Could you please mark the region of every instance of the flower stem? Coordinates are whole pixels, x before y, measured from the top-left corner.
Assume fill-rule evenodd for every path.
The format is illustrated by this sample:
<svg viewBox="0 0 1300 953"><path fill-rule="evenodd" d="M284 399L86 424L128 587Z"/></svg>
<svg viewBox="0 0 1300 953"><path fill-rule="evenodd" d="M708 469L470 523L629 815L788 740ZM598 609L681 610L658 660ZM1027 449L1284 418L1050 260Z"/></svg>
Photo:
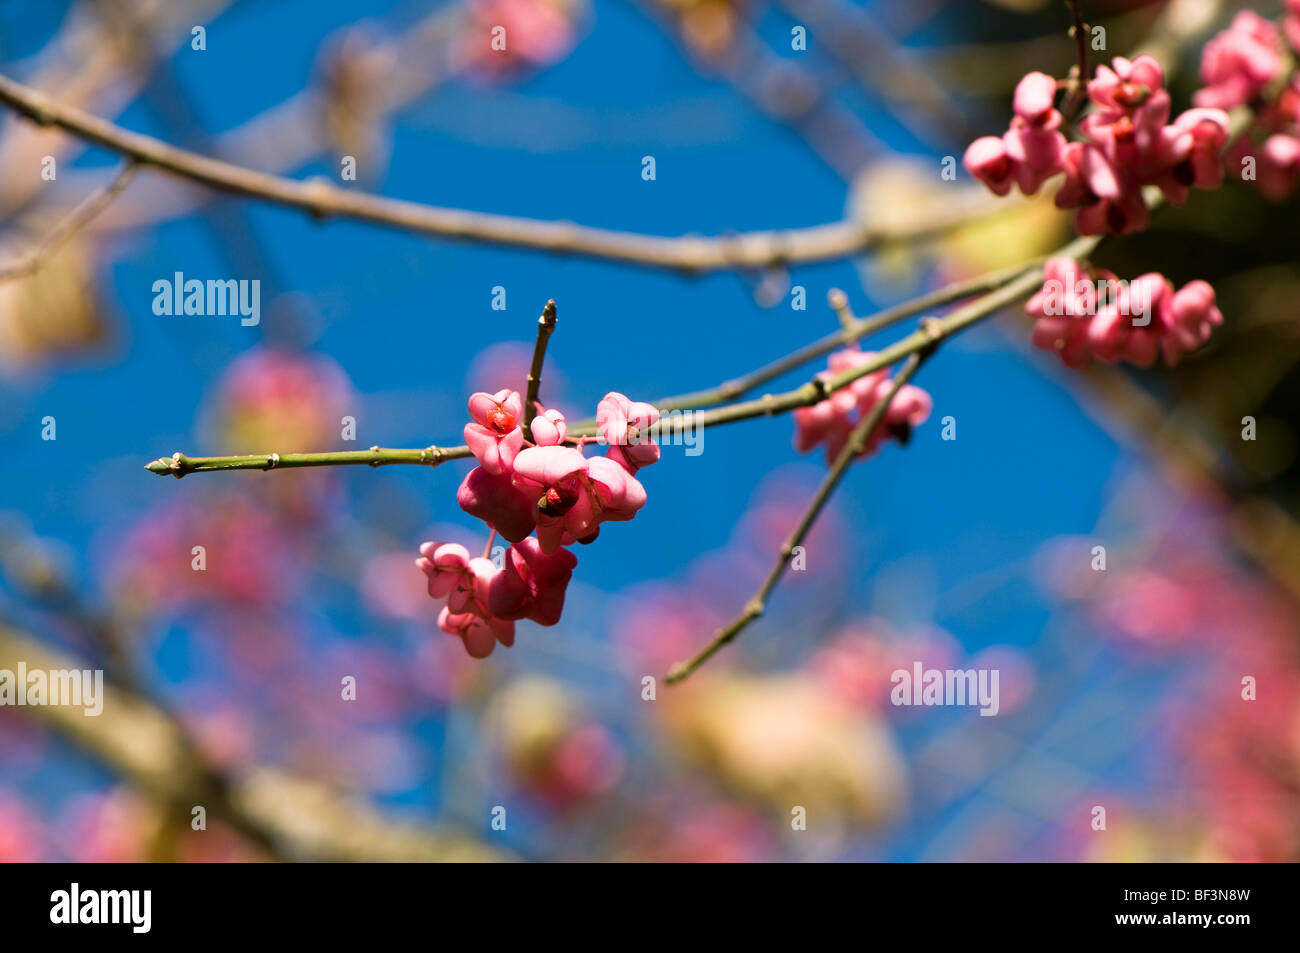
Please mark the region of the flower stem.
<svg viewBox="0 0 1300 953"><path fill-rule="evenodd" d="M1090 78L1090 71L1088 49L1088 27L1083 17L1081 0L1065 0L1073 21L1069 32L1075 41L1077 61L1069 81L1069 91L1062 107L1063 124L1069 124L1075 119L1085 103L1088 82Z"/></svg>
<svg viewBox="0 0 1300 953"><path fill-rule="evenodd" d="M525 437L529 435L530 425L536 414L536 403L538 399L543 365L548 341L555 328L557 319L555 302L552 298L546 304L542 314L539 318L537 336L530 369L527 380L523 427Z"/></svg>
<svg viewBox="0 0 1300 953"><path fill-rule="evenodd" d="M273 470L325 466L368 465L374 467L393 464L408 464L436 466L447 460L469 457L468 447L447 448L432 446L421 449L386 449L375 446L363 451L339 451L315 453L281 453L203 457L189 457L179 452L170 457L160 458L146 465L146 470L161 475L171 475L180 478L190 473L232 470Z"/></svg>

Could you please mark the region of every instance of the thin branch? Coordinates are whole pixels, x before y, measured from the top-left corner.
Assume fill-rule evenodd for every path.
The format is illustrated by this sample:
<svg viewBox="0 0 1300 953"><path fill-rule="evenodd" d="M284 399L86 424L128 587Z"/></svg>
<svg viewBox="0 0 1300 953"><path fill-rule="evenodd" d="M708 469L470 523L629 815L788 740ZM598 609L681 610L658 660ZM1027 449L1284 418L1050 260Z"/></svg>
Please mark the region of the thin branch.
<svg viewBox="0 0 1300 953"><path fill-rule="evenodd" d="M863 87L892 106L923 103L923 110L891 110L891 115L906 126L910 132L933 145L948 148L953 140L969 141L978 135L971 126L971 115L955 101L951 91L935 80L935 74L923 60L924 50L905 46L876 20L875 13L841 0L781 0L781 4L797 24L802 24Z"/></svg>
<svg viewBox="0 0 1300 953"><path fill-rule="evenodd" d="M857 319L853 311L847 295L842 289L832 288L828 293L827 299L828 305L835 314L843 330L848 331L853 327Z"/></svg>
<svg viewBox="0 0 1300 953"><path fill-rule="evenodd" d="M911 378L939 341L935 335L927 349L913 353L895 378L888 393L854 429L792 533L782 546L775 564L762 584L737 618L721 629L703 649L688 661L676 664L668 673L667 680L670 684L679 682L688 677L722 648L733 640L753 621L763 615L766 601L783 575L796 547L801 544L846 473L850 464L866 447L870 437L880 425L889 406L899 391Z"/></svg>
<svg viewBox="0 0 1300 953"><path fill-rule="evenodd" d="M555 328L557 319L555 302L552 298L547 303L538 321L538 331L527 382L523 428L525 435L529 434L529 427L536 414L535 404L538 399L543 365L548 341Z"/></svg>
<svg viewBox="0 0 1300 953"><path fill-rule="evenodd" d="M689 428L697 429L782 413L817 403L861 377L887 367L928 347L934 340L949 337L989 317L1008 305L1033 293L1042 285L1041 268L1032 268L1024 272L1016 279L941 318L926 320L920 329L878 352L870 361L828 377L816 377L799 387L789 391L715 408L691 415L678 415L661 419L645 431L652 439L682 432ZM1086 236L1077 239L1060 250L1059 254L1075 258L1084 258L1098 243L1099 237Z"/></svg>
<svg viewBox="0 0 1300 953"><path fill-rule="evenodd" d="M1075 42L1077 62L1071 70L1068 95L1062 108L1063 121L1066 125L1073 121L1084 104L1090 75L1088 44L1088 25L1084 22L1081 0L1064 0L1071 14L1072 24L1069 33Z"/></svg>
<svg viewBox="0 0 1300 953"><path fill-rule="evenodd" d="M905 225L883 229L847 220L799 229L742 233L712 237L663 237L426 205L337 187L326 179L299 181L256 171L179 148L64 105L5 76L0 76L0 101L40 125L57 127L88 141L168 173L223 191L305 211L318 218L343 218L447 238L518 247L692 273L740 269L762 269L791 264L842 260L890 242L925 239L939 235L997 207L973 189L967 201L950 201L926 214L918 213Z"/></svg>
<svg viewBox="0 0 1300 953"><path fill-rule="evenodd" d="M447 460L469 457L471 451L465 446L446 448L431 446L421 449L387 449L376 446L364 451L341 451L310 453L281 453L203 457L189 457L179 452L170 457L160 458L146 465L146 470L161 475L173 475L179 479L190 473L231 470L260 470L285 469L325 466L366 465L374 467L393 464L436 466Z"/></svg>
<svg viewBox="0 0 1300 953"><path fill-rule="evenodd" d="M919 330L880 352L872 361L827 379L813 381L799 389L774 397L770 396L704 413L694 426L714 425L774 413L817 402L863 375L887 367L906 356L908 360L889 393L855 429L845 449L840 454L796 528L781 550L775 567L739 616L723 629L692 659L674 666L667 676L669 684L684 680L764 612L765 601L784 572L794 547L800 544L842 477L849 463L878 426L894 396L941 341L973 325L1041 286L1041 271L1035 268L1024 271L1019 277L942 319L927 319ZM1059 253L1076 259L1086 257L1099 242L1099 237L1083 236L1070 243Z"/></svg>
<svg viewBox="0 0 1300 953"><path fill-rule="evenodd" d="M112 180L87 196L80 202L45 235L35 248L17 260L0 266L0 281L9 280L28 276L38 271L52 254L103 211L127 186L136 172L137 162L128 158L121 166Z"/></svg>
<svg viewBox="0 0 1300 953"><path fill-rule="evenodd" d="M671 438L690 429L699 429L779 414L817 403L861 377L887 367L929 345L933 331L921 329L895 342L861 365L829 377L818 376L789 391L693 413L663 417L645 432L650 439ZM387 449L374 447L366 451L342 451L315 453L278 453L212 457L189 457L181 453L155 460L145 467L155 474L182 477L190 473L229 470L264 470L321 466L406 464L436 466L448 460L471 457L468 446L449 447L430 446L423 449ZM964 298L977 283L1001 285L943 318L926 323L943 337L959 332L1041 287L1041 268L1017 266L1015 279L1006 282L1004 273L996 272L962 284ZM756 380L763 381L841 344L842 331L740 381L745 390ZM660 409L700 406L720 402L712 396L728 386L664 402ZM921 310L916 300L863 321L857 332L868 333L867 324L883 327L898 320L901 309ZM1056 252L1076 259L1086 257L1098 243L1098 237L1082 236ZM597 435L595 424L585 422L568 430L570 440ZM932 301L949 292L946 288L925 297Z"/></svg>
<svg viewBox="0 0 1300 953"><path fill-rule="evenodd" d="M1022 263L954 283L885 309L865 318L855 319L840 331L831 334L746 375L730 380L712 389L665 398L654 405L662 411L677 409L707 407L733 400L771 380L775 379L800 366L913 316L977 294L995 290L1028 271L1041 265L1043 258L1035 258Z"/></svg>

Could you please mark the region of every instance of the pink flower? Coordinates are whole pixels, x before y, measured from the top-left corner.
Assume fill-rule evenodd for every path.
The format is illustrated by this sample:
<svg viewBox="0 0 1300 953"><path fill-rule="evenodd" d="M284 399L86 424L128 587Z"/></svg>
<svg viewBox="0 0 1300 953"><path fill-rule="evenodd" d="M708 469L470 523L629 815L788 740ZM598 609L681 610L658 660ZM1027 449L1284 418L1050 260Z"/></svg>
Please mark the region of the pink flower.
<svg viewBox="0 0 1300 953"><path fill-rule="evenodd" d="M553 446L525 448L515 460L514 479L517 486L535 500L537 536L543 553L552 554L562 545L595 540L601 522L609 520L631 520L645 502L646 496L643 486L618 463L603 457L586 458L574 448Z"/></svg>
<svg viewBox="0 0 1300 953"><path fill-rule="evenodd" d="M1098 66L1095 78L1087 83L1088 98L1102 113L1113 119L1119 114L1132 114L1146 106L1154 94L1163 91L1164 74L1161 65L1152 56L1142 55L1131 61L1123 57L1115 57L1110 68L1103 64Z"/></svg>
<svg viewBox="0 0 1300 953"><path fill-rule="evenodd" d="M471 558L464 546L452 543L440 544L426 542L420 547L421 556L415 563L428 577L428 590L431 597L438 598L446 597L448 606L453 613L472 613L486 616L490 614L487 606L488 586L499 572L490 560L481 557Z"/></svg>
<svg viewBox="0 0 1300 953"><path fill-rule="evenodd" d="M1056 85L1054 78L1040 72L1031 72L1021 79L1016 88L1014 100L1015 116L1002 141L1016 180L1023 194L1034 194L1043 183L1061 170L1066 141L1060 130L1062 115L1053 107Z"/></svg>
<svg viewBox="0 0 1300 953"><path fill-rule="evenodd" d="M833 462L845 447L854 429L893 388L886 369L880 369L858 378L813 406L796 409L794 415L796 428L794 444L797 452L806 452L825 442L828 462ZM894 397L878 426L869 437L859 457L865 457L875 452L884 438L891 436L903 443L909 439L911 430L928 418L933 402L924 390L905 384ZM829 379L852 368L871 362L876 355L850 347L832 354L828 360L829 370L820 374L823 379Z"/></svg>
<svg viewBox="0 0 1300 953"><path fill-rule="evenodd" d="M1183 205L1189 186L1207 189L1218 187L1224 179L1224 168L1222 154L1228 135L1228 115L1220 109L1195 108L1181 114L1170 128L1170 158L1174 162L1166 173L1154 179L1174 205Z"/></svg>
<svg viewBox="0 0 1300 953"><path fill-rule="evenodd" d="M1197 106L1227 109L1250 103L1256 96L1277 74L1282 64L1282 45L1277 26L1250 10L1242 10L1234 18L1229 28L1212 39L1204 48L1200 75L1206 87L1195 94L1193 100Z"/></svg>
<svg viewBox="0 0 1300 953"><path fill-rule="evenodd" d="M1036 347L1056 351L1068 367L1083 367L1095 358L1111 363L1122 360L1146 368L1162 356L1167 366L1175 366L1184 354L1201 347L1209 339L1212 327L1222 323L1222 315L1216 306L1213 288L1204 281L1192 281L1176 293L1165 277L1152 272L1125 284L1109 272L1098 270L1092 278L1073 259L1058 257L1049 259L1044 268L1044 287L1029 300L1025 311L1036 320L1031 339Z"/></svg>
<svg viewBox="0 0 1300 953"><path fill-rule="evenodd" d="M1001 196L1007 195L1015 181L1016 166L1014 162L1008 154L1006 146L1002 138L994 136L984 136L973 141L964 154L963 165L972 176L981 182L995 194Z"/></svg>
<svg viewBox="0 0 1300 953"><path fill-rule="evenodd" d="M1088 336L1089 319L1095 308L1095 287L1074 259L1058 256L1048 260L1044 267L1044 287L1027 302L1026 311L1035 321L1031 337L1034 346L1056 352L1067 366L1075 368L1085 366L1091 361Z"/></svg>
<svg viewBox="0 0 1300 953"><path fill-rule="evenodd" d="M470 557L467 549L459 544L449 543L439 545L433 542L426 542L419 547L421 555L416 561L416 565L428 578L428 592L432 598L444 598L460 585L463 575L468 572Z"/></svg>
<svg viewBox="0 0 1300 953"><path fill-rule="evenodd" d="M509 542L516 543L528 536L533 530L535 523L535 500L519 489L509 474L492 474L482 467L475 467L465 478L457 492L457 501L464 511L485 521Z"/></svg>
<svg viewBox="0 0 1300 953"><path fill-rule="evenodd" d="M1061 172L1065 176L1054 202L1059 208L1076 209L1075 225L1080 234L1129 233L1145 229L1150 215L1142 190L1146 185L1158 185L1173 204L1182 204L1190 187L1212 188L1223 182L1222 151L1227 135L1227 115L1218 109L1191 110L1169 125L1171 100L1160 64L1148 55L1130 60L1120 57L1100 66L1086 87L1093 110L1077 124L1082 141L1068 142L1062 132L1063 116L1053 106L1057 83L1043 73L1029 73L1017 84L1014 116L1003 138L983 137L970 144L963 159L967 169L997 195L1007 195L1014 181L1025 194L1033 194L1043 183ZM1045 337L1060 343L1060 335L1044 330Z"/></svg>
<svg viewBox="0 0 1300 953"><path fill-rule="evenodd" d="M550 554L543 553L539 541L530 537L513 546L506 555L503 570L493 579L488 591L488 607L495 618L511 620L525 618L547 626L556 624L561 616L568 583L577 564L577 556L563 547Z"/></svg>
<svg viewBox="0 0 1300 953"><path fill-rule="evenodd" d="M887 409L881 425L868 443L867 453L871 453L885 436L893 436L899 443L906 444L913 430L928 419L933 406L931 397L924 389L905 383L897 392ZM879 384L877 391L877 402L884 400L892 388L892 380Z"/></svg>
<svg viewBox="0 0 1300 953"><path fill-rule="evenodd" d="M1162 344L1166 362L1172 367L1180 358L1182 353L1193 351L1204 345L1210 338L1213 327L1222 324L1223 316L1216 304L1216 297L1213 288L1206 281L1196 280L1189 283L1165 300L1164 312L1161 316L1164 333Z"/></svg>
<svg viewBox="0 0 1300 953"><path fill-rule="evenodd" d="M567 436L567 426L565 416L559 410L545 410L537 415L532 422L530 428L533 439L537 446L557 446L562 444Z"/></svg>
<svg viewBox="0 0 1300 953"><path fill-rule="evenodd" d="M473 421L464 427L464 436L466 443L483 468L492 475L508 473L516 455L522 447L524 436L519 426L523 416L523 403L520 394L515 390L504 389L493 395L478 391L469 398L468 407Z"/></svg>
<svg viewBox="0 0 1300 953"><path fill-rule="evenodd" d="M1110 200L1119 199L1120 187L1115 171L1102 151L1090 143L1074 142L1068 144L1063 156L1063 168L1065 179L1054 200L1058 208L1090 207L1105 199Z"/></svg>
<svg viewBox="0 0 1300 953"><path fill-rule="evenodd" d="M1292 47L1300 53L1300 0L1285 0L1286 12L1283 19L1283 30Z"/></svg>
<svg viewBox="0 0 1300 953"><path fill-rule="evenodd" d="M621 393L610 392L599 402L597 410L597 423L602 442L608 445L607 456L621 465L633 475L642 467L658 461L662 452L658 444L642 433L659 419L659 411L649 403L631 401Z"/></svg>
<svg viewBox="0 0 1300 953"><path fill-rule="evenodd" d="M1013 118L1011 127L1003 137L1006 153L1012 162L1016 181L1022 192L1027 195L1035 194L1042 184L1060 172L1067 143L1065 137L1059 130L1060 114L1053 110L1055 125L1037 126L1026 122L1019 116Z"/></svg>
<svg viewBox="0 0 1300 953"><path fill-rule="evenodd" d="M1059 117L1050 115L1055 111L1053 107L1056 91L1056 82L1054 78L1042 72L1031 72L1020 80L1015 90L1013 107L1017 115L1027 123L1040 126L1051 124L1059 125Z"/></svg>
<svg viewBox="0 0 1300 953"><path fill-rule="evenodd" d="M826 399L812 406L795 409L794 416L796 425L795 450L804 454L825 441L828 448L828 461L832 461L846 442L854 426L854 412L864 407L869 413L879 383L888 379L888 370L882 368L855 379L846 387L838 389ZM869 363L876 357L875 352L862 352L855 345L830 354L828 361L828 370L817 375L827 381L842 373Z"/></svg>
<svg viewBox="0 0 1300 953"><path fill-rule="evenodd" d="M1138 166L1141 158L1136 127L1129 116L1121 115L1111 123L1103 122L1100 113L1085 117L1079 128L1090 141L1071 143L1066 150L1063 163L1065 180L1054 201L1059 208L1076 208L1075 229L1086 236L1108 232L1123 234L1144 229L1149 219L1149 211L1143 198Z"/></svg>
<svg viewBox="0 0 1300 953"><path fill-rule="evenodd" d="M1158 359L1163 328L1160 317L1165 297L1172 294L1172 285L1158 273L1148 273L1121 287L1114 300L1099 310L1089 326L1089 341L1094 356L1109 363L1124 359L1139 367L1148 367ZM1145 326L1138 325L1134 319L1149 321Z"/></svg>
<svg viewBox="0 0 1300 953"><path fill-rule="evenodd" d="M502 574L489 559L482 557L470 558L467 550L459 544L426 542L421 547L421 556L415 563L428 577L428 592L435 598L447 597L447 603L439 615L438 624L443 631L462 638L467 652L473 657L480 658L490 655L498 641L509 647L514 643L514 621L496 617L489 607L490 590Z"/></svg>
<svg viewBox="0 0 1300 953"><path fill-rule="evenodd" d="M557 0L471 0L467 6L468 18L464 43L469 49L469 57L483 70L496 78L517 70L550 65L563 59L576 43L575 16L576 6ZM492 47L492 30L503 30L504 48Z"/></svg>
<svg viewBox="0 0 1300 953"><path fill-rule="evenodd" d="M444 607L439 616L438 625L444 632L461 638L469 655L475 658L484 658L491 654L497 642L509 647L514 644L514 622L490 617L486 618L468 613L453 613L449 607Z"/></svg>
<svg viewBox="0 0 1300 953"><path fill-rule="evenodd" d="M1283 201L1291 195L1300 183L1300 138L1283 134L1275 134L1267 139L1257 154L1257 175L1259 188L1267 197L1275 201Z"/></svg>

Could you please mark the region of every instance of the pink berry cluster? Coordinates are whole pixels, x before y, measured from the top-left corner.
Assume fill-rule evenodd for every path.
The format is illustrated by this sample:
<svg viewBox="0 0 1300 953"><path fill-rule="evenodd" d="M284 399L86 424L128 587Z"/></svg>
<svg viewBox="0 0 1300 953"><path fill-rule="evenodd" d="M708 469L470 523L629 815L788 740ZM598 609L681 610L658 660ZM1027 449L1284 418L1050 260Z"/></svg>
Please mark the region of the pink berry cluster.
<svg viewBox="0 0 1300 953"><path fill-rule="evenodd" d="M1208 340L1213 326L1223 323L1212 286L1203 281L1191 281L1176 292L1170 282L1158 273L1150 273L1126 283L1118 280L1112 273L1098 269L1090 275L1079 262L1067 257L1054 257L1044 265L1044 287L1029 300L1025 311L1036 320L1031 338L1036 347L1056 351L1067 366L1074 368L1085 366L1094 358L1111 364L1122 360L1146 368L1162 356L1168 366L1175 366L1184 354L1200 347Z"/></svg>
<svg viewBox="0 0 1300 953"><path fill-rule="evenodd" d="M1191 187L1216 188L1223 180L1222 150L1228 135L1228 115L1219 108L1193 108L1169 123L1171 103L1160 64L1148 55L1134 59L1116 58L1110 67L1101 64L1086 89L1092 109L1076 126L1080 138L1069 142L1063 130L1065 119L1054 103L1060 83L1042 72L1030 72L1016 86L1012 124L1003 137L983 136L966 149L963 165L995 194L1006 195L1014 183L1027 195L1035 193L1048 179L1064 176L1054 199L1057 207L1076 210L1075 225L1080 234L1128 233L1145 229L1150 213L1142 192L1143 186L1157 185L1172 204L1183 204Z"/></svg>
<svg viewBox="0 0 1300 953"><path fill-rule="evenodd" d="M843 450L856 426L869 415L878 403L887 397L893 385L887 369L881 369L858 378L814 406L797 409L794 413L796 428L794 444L797 452L806 453L824 442L828 462L833 462ZM932 402L928 392L909 384L901 387L886 411L880 423L870 436L860 456L873 454L884 439L891 436L903 443L907 441L913 428L924 422L930 414ZM869 363L876 355L853 346L834 353L828 358L828 370L818 376L825 379Z"/></svg>
<svg viewBox="0 0 1300 953"><path fill-rule="evenodd" d="M481 519L511 544L500 569L486 556L473 558L460 544L426 542L416 565L427 575L429 595L447 600L438 620L441 630L462 638L469 655L480 658L490 655L496 644L513 645L515 621L526 618L543 625L554 625L560 619L567 587L578 559L566 546L595 541L604 521L630 521L646 501L646 492L634 474L642 467L658 461L661 448L643 432L659 419L657 408L611 391L599 402L597 412L598 442L607 446L607 455L587 457L582 450L588 438L569 440L564 414L538 405L526 438L524 430L524 401L518 391L504 389L494 394L474 393L467 404L472 421L464 427L465 442L479 463L462 482L456 498L464 511Z"/></svg>
<svg viewBox="0 0 1300 953"><path fill-rule="evenodd" d="M1288 66L1287 44L1300 53L1300 0L1288 0L1280 26L1248 10L1238 12L1228 28L1210 41L1202 52L1201 79L1206 86L1194 95L1197 105L1229 109L1239 106L1251 106L1256 118L1249 133L1235 141L1229 152L1229 161L1239 168L1251 155L1256 159L1255 180L1263 193L1278 202L1291 196L1300 184L1300 74L1293 73L1288 82L1275 89L1274 84Z"/></svg>

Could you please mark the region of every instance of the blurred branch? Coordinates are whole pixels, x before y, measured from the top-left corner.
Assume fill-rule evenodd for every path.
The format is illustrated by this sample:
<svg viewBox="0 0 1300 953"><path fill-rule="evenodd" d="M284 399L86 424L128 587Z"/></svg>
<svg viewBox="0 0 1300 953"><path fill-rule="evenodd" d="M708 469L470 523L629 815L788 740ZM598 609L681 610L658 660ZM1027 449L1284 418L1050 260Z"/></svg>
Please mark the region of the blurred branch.
<svg viewBox="0 0 1300 953"><path fill-rule="evenodd" d="M704 4L668 11L662 2L638 1L651 18L673 33L680 44L701 63L720 76L772 120L791 128L811 150L846 182L855 179L877 150L877 140L860 117L836 103L820 76L793 61L776 55L747 23L738 5Z"/></svg>
<svg viewBox="0 0 1300 953"><path fill-rule="evenodd" d="M79 706L26 706L17 710L41 720L162 803L174 808L178 822L189 823L192 807L200 805L258 843L287 859L326 861L459 861L502 860L504 856L459 833L390 822L367 806L344 797L321 784L268 768L256 768L241 777L228 779L216 776L195 757L178 726L156 707L125 688L105 682L102 714L89 718ZM15 669L21 660L31 669L77 670L79 661L54 651L26 635L0 624L0 668Z"/></svg>
<svg viewBox="0 0 1300 953"><path fill-rule="evenodd" d="M907 49L878 24L869 11L840 0L779 0L787 12L821 40L839 62L865 87L892 104L924 102L927 114L919 120L905 113L900 118L915 134L947 149L954 142L966 142L976 137L969 112L958 107L951 92L919 58L915 51Z"/></svg>
<svg viewBox="0 0 1300 953"><path fill-rule="evenodd" d="M1075 43L1077 61L1071 69L1068 84L1068 92L1061 110L1064 124L1072 123L1086 102L1087 84L1090 79L1088 44L1088 26L1084 21L1081 0L1066 0L1072 20L1069 32Z"/></svg>
<svg viewBox="0 0 1300 953"><path fill-rule="evenodd" d="M1080 401L1110 433L1133 449L1152 457L1167 480L1187 491L1207 495L1228 511L1227 534L1241 553L1249 558L1294 598L1300 599L1300 525L1283 507L1262 493L1234 491L1222 472L1217 450L1179 414L1159 402L1119 369L1093 366L1078 376L1087 391Z"/></svg>
<svg viewBox="0 0 1300 953"><path fill-rule="evenodd" d="M743 268L760 269L796 263L841 260L890 242L929 238L951 230L993 207L986 197L972 190L965 201L950 201L927 214L914 216L907 224L884 230L848 220L804 228L709 237L686 236L671 238L432 206L339 188L324 179L303 182L263 173L184 150L55 102L39 92L0 75L0 101L38 124L56 127L143 164L220 190L304 211L320 219L336 217L448 238L553 252L692 273Z"/></svg>
<svg viewBox="0 0 1300 953"><path fill-rule="evenodd" d="M61 102L76 106L114 112L132 100L158 59L168 56L182 35L188 41L191 28L215 17L231 4L231 0L100 0L72 5L58 32L33 58L32 81ZM0 167L8 170L38 167L43 157L50 154L60 161L75 142L55 142L43 128L13 126L0 140ZM46 183L39 176L9 175L0 178L0 219L27 205ZM141 46L133 27L139 21L148 22L155 42Z"/></svg>
<svg viewBox="0 0 1300 953"><path fill-rule="evenodd" d="M48 258L65 242L83 228L110 204L130 182L136 172L137 164L129 158L120 168L112 180L85 198L51 229L32 251L16 261L0 265L0 281L28 276L38 271Z"/></svg>

